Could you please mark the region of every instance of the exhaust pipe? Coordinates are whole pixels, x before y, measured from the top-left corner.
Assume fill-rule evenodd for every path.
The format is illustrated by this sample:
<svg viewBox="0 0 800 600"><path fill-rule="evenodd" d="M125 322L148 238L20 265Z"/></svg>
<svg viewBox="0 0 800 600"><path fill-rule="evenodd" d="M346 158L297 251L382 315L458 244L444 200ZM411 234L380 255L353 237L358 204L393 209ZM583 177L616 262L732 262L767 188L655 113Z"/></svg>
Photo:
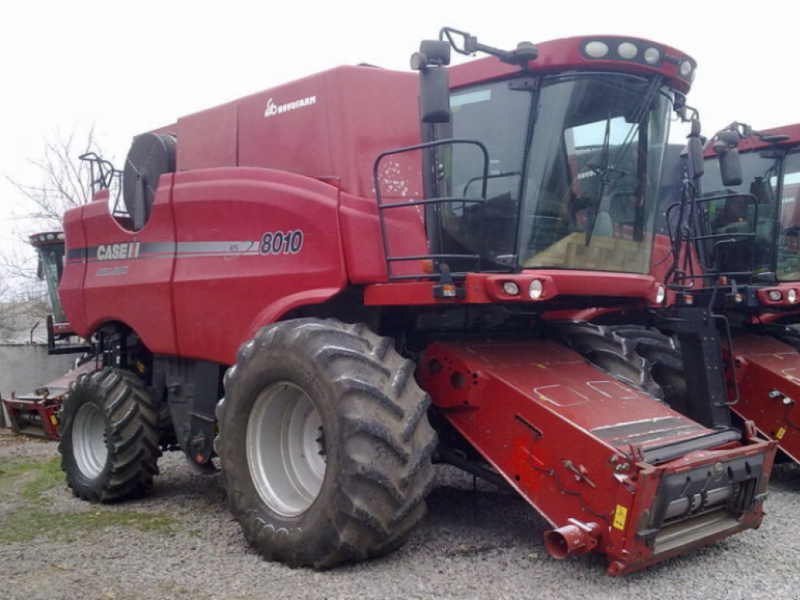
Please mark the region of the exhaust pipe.
<svg viewBox="0 0 800 600"><path fill-rule="evenodd" d="M600 541L601 527L598 523L583 523L575 519L568 519L569 525L545 532L545 546L550 555L557 559L563 559L569 556L587 553L594 549Z"/></svg>

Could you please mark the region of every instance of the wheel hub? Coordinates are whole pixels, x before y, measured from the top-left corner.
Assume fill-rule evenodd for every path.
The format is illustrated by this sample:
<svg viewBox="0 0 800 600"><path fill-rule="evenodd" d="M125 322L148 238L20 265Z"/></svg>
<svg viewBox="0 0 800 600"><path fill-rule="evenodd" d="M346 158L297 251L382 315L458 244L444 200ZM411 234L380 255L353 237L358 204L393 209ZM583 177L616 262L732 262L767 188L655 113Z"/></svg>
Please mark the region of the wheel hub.
<svg viewBox="0 0 800 600"><path fill-rule="evenodd" d="M72 434L75 459L80 470L87 478L94 479L101 474L107 461L108 455L107 439L105 418L102 409L93 404L85 404L79 408L75 417Z"/></svg>
<svg viewBox="0 0 800 600"><path fill-rule="evenodd" d="M290 382L278 382L267 387L257 397L248 420L245 445L249 470L256 488L263 501L275 512L285 517L296 517L309 509L319 494L327 468L324 435L321 417L312 400L302 389Z"/></svg>

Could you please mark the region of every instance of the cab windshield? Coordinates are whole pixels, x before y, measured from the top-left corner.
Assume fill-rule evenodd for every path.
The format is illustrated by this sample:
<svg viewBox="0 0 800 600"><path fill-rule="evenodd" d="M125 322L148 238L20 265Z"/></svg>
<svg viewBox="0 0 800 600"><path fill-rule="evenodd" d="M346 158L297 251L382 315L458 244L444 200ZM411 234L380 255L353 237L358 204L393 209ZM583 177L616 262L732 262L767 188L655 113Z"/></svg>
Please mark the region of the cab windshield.
<svg viewBox="0 0 800 600"><path fill-rule="evenodd" d="M723 252L717 252L723 260L722 270L761 272L774 271L780 281L800 281L800 153L785 154L779 150L768 149L741 154L743 178L741 186L723 187L717 157L707 159L702 184L703 196L730 194L751 195L747 200L742 196L733 196L708 203L705 215L711 233L737 233L747 231L755 233L755 239L730 240Z"/></svg>
<svg viewBox="0 0 800 600"><path fill-rule="evenodd" d="M788 281L800 281L800 153L795 152L786 156L783 175L781 179L779 220L777 240L777 264L776 273L779 280Z"/></svg>
<svg viewBox="0 0 800 600"><path fill-rule="evenodd" d="M54 319L56 323L61 323L66 321L58 294L58 288L63 270L63 266L65 247L63 243L40 246L37 249L40 255L41 265L41 274L46 283L52 311Z"/></svg>
<svg viewBox="0 0 800 600"><path fill-rule="evenodd" d="M480 256L482 270L543 268L576 269L644 273L649 271L655 198L658 187L672 104L671 93L650 80L622 74L569 74L537 80L514 80L475 87L451 96L453 138L480 140L488 149L490 169L485 203L448 203L442 207L443 251L450 253L474 253ZM482 167L480 154L468 146L453 146L445 193L456 198L473 198L480 192Z"/></svg>

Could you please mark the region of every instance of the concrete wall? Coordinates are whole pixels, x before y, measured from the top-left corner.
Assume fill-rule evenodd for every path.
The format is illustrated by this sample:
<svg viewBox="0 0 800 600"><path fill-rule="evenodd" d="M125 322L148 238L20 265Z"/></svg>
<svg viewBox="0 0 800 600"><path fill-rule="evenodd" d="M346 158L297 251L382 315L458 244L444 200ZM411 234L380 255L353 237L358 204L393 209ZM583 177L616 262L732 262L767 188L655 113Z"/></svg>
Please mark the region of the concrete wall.
<svg viewBox="0 0 800 600"><path fill-rule="evenodd" d="M27 393L45 385L63 374L71 368L78 355L72 354L56 356L48 356L46 345L0 345L0 396L8 398L13 390L20 394Z"/></svg>

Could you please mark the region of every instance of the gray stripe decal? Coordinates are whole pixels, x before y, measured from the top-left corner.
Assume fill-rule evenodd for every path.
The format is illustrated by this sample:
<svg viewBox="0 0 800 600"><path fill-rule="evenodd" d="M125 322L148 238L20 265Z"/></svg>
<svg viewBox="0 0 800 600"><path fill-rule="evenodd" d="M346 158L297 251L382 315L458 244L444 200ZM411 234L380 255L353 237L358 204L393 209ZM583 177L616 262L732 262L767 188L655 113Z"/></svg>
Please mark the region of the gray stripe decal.
<svg viewBox="0 0 800 600"><path fill-rule="evenodd" d="M135 258L127 258L119 259L107 258L101 261L97 259L99 246L70 249L67 254L67 259L71 261L90 262L113 262L119 260L159 259L213 257L226 257L246 255L259 255L259 242L254 240L246 240L242 241L200 242L162 242L140 243L138 254ZM117 242L124 245L129 242Z"/></svg>

